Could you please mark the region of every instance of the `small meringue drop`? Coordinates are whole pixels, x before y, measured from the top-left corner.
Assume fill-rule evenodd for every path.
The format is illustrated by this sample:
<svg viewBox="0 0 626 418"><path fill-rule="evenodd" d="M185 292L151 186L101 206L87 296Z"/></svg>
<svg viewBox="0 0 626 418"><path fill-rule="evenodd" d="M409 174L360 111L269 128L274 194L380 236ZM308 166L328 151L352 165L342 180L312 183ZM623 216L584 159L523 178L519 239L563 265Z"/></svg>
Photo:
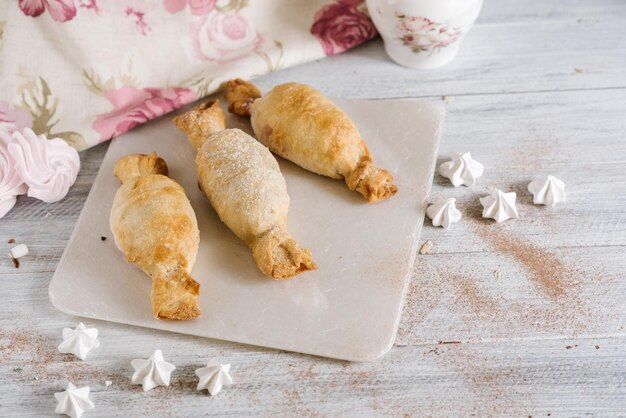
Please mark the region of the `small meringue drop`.
<svg viewBox="0 0 626 418"><path fill-rule="evenodd" d="M566 201L565 183L561 180L553 176L550 175L537 179L529 183L528 189L533 195L533 203L539 205L547 205L553 208L557 203Z"/></svg>
<svg viewBox="0 0 626 418"><path fill-rule="evenodd" d="M28 196L37 198L47 203L53 203L64 198L75 181L80 169L80 159L77 151L60 138L49 139L44 135L36 135L31 129L27 128L22 132L14 131L8 146L8 152L15 161L16 168L21 178L28 187Z"/></svg>
<svg viewBox="0 0 626 418"><path fill-rule="evenodd" d="M59 353L68 353L74 355L82 360L86 358L89 351L100 346L100 342L97 338L98 334L98 330L95 328L87 328L81 321L75 329L67 328L63 328L63 337L64 341L58 346Z"/></svg>
<svg viewBox="0 0 626 418"><path fill-rule="evenodd" d="M433 226L441 226L447 229L453 223L459 222L462 216L460 211L455 207L456 199L452 198L441 199L430 205L428 207L426 211L427 215L432 221Z"/></svg>
<svg viewBox="0 0 626 418"><path fill-rule="evenodd" d="M197 388L198 391L204 390L208 390L209 394L213 396L218 394L224 386L232 385L233 381L229 373L231 365L227 363L223 365L215 359L211 359L208 363L206 367L203 367L196 370L195 373L199 378L199 382Z"/></svg>
<svg viewBox="0 0 626 418"><path fill-rule="evenodd" d="M4 217L13 207L17 200L17 196L26 193L28 189L17 172L15 161L8 151L8 145L12 138L4 131L0 129L0 218Z"/></svg>
<svg viewBox="0 0 626 418"><path fill-rule="evenodd" d="M498 189L494 189L490 195L480 198L480 202L484 208L482 214L483 218L493 218L498 224L509 219L518 219L519 215L515 206L516 194L515 192L505 193Z"/></svg>
<svg viewBox="0 0 626 418"><path fill-rule="evenodd" d="M133 384L141 384L144 391L148 391L157 386L169 386L171 374L176 368L174 365L165 361L161 350L157 349L149 359L135 359L130 362L135 371L131 380Z"/></svg>
<svg viewBox="0 0 626 418"><path fill-rule="evenodd" d="M54 393L54 396L58 402L54 413L67 415L73 418L80 418L85 411L96 408L94 404L89 398L90 388L88 386L77 388L73 383L69 382L65 390L65 391Z"/></svg>
<svg viewBox="0 0 626 418"><path fill-rule="evenodd" d="M448 178L455 187L462 186L460 185L470 186L474 185L479 177L484 173L484 166L480 163L472 158L470 153L467 152L462 154L456 153L452 153L452 160L441 164L439 168L439 173L444 177Z"/></svg>
<svg viewBox="0 0 626 418"><path fill-rule="evenodd" d="M10 251L10 257L14 259L18 259L27 255L28 255L29 251L28 247L24 244L18 244L18 245L11 248Z"/></svg>

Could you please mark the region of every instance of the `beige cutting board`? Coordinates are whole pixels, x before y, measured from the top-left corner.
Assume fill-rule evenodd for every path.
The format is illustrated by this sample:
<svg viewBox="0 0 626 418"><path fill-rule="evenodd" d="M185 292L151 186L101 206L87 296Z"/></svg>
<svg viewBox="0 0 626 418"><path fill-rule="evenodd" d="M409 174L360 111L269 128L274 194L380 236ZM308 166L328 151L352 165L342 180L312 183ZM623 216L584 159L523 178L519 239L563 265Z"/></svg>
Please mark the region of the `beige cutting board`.
<svg viewBox="0 0 626 418"><path fill-rule="evenodd" d="M285 281L274 281L262 275L257 269L249 250L219 219L198 189L194 165L194 152L183 134L172 125L170 115L136 129L112 142L50 285L49 292L52 303L63 312L80 316L354 361L370 361L383 355L393 345L424 216L424 208L434 172L437 146L445 110L429 102L409 100L335 100L355 122L370 148L376 164L393 172L399 191L393 199L370 205L357 193L349 191L343 182L312 174L278 157L291 199L287 229L297 241L311 250L319 269ZM203 313L199 319L186 322L160 321L153 317L149 298L151 281L142 271L126 262L116 247L109 226L109 211L119 183L112 173L115 160L129 153L149 153L154 151L166 160L172 177L184 187L198 218L201 242L193 276L201 285L200 305ZM232 117L227 125L250 131L249 122Z"/></svg>

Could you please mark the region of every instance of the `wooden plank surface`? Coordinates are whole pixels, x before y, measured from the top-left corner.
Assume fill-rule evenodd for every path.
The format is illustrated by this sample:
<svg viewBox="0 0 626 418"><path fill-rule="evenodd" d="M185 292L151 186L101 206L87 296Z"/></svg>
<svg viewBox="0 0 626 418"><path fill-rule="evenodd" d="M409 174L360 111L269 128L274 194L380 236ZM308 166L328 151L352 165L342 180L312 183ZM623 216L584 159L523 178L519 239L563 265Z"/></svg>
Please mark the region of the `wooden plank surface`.
<svg viewBox="0 0 626 418"><path fill-rule="evenodd" d="M328 416L401 415L622 416L626 407L626 150L626 37L621 36L626 19L626 3L619 0L586 1L521 1L487 1L479 22L469 36L456 62L441 70L417 72L397 67L386 59L379 40L345 54L275 73L257 80L263 89L291 79L310 83L331 95L358 98L425 97L438 101L442 95L452 96L439 154L441 162L453 151L469 151L486 166L485 175L476 188L454 188L436 175L432 195L457 197L465 218L448 231L426 225L421 239L435 242L432 254L418 256L396 345L382 360L365 364L354 364L95 321L88 322L100 330L102 345L85 363L56 352L62 327L75 325L79 320L57 312L47 299L47 287L106 150L106 143L81 154L82 171L66 200L48 205L21 196L15 209L0 222L0 252L7 253L9 237L28 244L32 252L16 270L6 256L0 259L0 416L53 416L55 391L61 390L67 380L91 386L97 409L84 416L192 416L257 415ZM144 357L157 347L178 367L171 386L144 394L138 386L129 386L131 358ZM492 186L518 191L521 220L496 225L480 220L477 198ZM213 356L232 364L235 383L214 398L195 392L194 369ZM567 181L568 201L554 210L533 206L525 187L533 175L551 173ZM546 274L561 284L555 288L540 279ZM436 344L440 340L459 340L460 344ZM543 265L556 266L546 273Z"/></svg>
<svg viewBox="0 0 626 418"><path fill-rule="evenodd" d="M327 93L339 97L366 98L417 97L492 93L497 94L524 92L626 88L626 36L620 36L626 17L626 2L615 1L585 2L568 0L554 1L531 0L522 4L512 1L487 1L476 25L468 34L457 58L446 67L430 71L411 71L391 63L380 49L380 41L374 41L349 54L332 57L271 74L259 82L262 87L267 88L286 79L315 84Z"/></svg>

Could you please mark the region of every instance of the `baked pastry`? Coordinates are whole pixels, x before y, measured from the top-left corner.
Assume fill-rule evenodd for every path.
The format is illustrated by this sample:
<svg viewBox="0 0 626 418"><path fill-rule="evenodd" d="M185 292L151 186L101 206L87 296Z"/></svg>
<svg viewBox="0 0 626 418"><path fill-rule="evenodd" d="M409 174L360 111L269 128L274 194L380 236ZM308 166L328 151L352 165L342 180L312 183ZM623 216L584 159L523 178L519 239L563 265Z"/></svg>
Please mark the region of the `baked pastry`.
<svg viewBox="0 0 626 418"><path fill-rule="evenodd" d="M152 279L151 302L154 315L160 319L188 320L200 316L200 310L197 303L200 286L189 274L195 262L199 244L199 232L194 211L182 187L173 180L167 177L167 167L165 161L153 153L152 155L132 154L124 157L117 161L114 172L122 183L114 198L110 216L110 225L116 244L128 261L143 270Z"/></svg>
<svg viewBox="0 0 626 418"><path fill-rule="evenodd" d="M209 101L174 119L175 125L187 135L190 142L197 151L196 165L200 186L220 218L234 233L250 247L257 266L265 274L276 279L285 279L316 267L309 250L299 246L286 230L286 224L289 202L285 181L276 160L269 150L241 130L225 128L225 116L218 101Z"/></svg>
<svg viewBox="0 0 626 418"><path fill-rule="evenodd" d="M369 151L352 120L329 99L308 85L297 83L287 83L276 86L262 97L257 87L250 83L239 79L228 81L226 98L229 103L229 111L244 116L250 116L253 130L259 141L275 153L312 172L337 179L344 179L349 189L358 191L370 202L386 199L394 195L398 188L392 184L393 176L387 171L373 166Z"/></svg>

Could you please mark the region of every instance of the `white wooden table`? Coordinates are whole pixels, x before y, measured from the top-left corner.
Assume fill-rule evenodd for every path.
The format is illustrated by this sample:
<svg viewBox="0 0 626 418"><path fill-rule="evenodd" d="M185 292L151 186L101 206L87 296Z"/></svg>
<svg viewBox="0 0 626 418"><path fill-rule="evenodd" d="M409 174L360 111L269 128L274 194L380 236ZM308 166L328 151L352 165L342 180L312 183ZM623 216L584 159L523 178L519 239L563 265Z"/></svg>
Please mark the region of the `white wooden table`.
<svg viewBox="0 0 626 418"><path fill-rule="evenodd" d="M108 146L104 144L82 154L82 172L66 200L48 205L21 197L16 208L0 222L0 253L7 254L9 238L28 244L32 252L16 270L8 257L0 257L0 416L51 416L55 405L53 395L70 380L79 385L90 385L97 409L84 416L201 416L250 415L329 416L413 415L617 416L626 414L626 24L626 1L530 0L487 0L482 14L454 63L443 69L425 72L405 70L388 61L378 40L345 54L274 73L257 81L264 90L282 81L306 81L332 96L354 98L420 97L439 102L445 94L448 113L439 155L442 160L452 151L469 151L487 167L479 187L454 189L436 176L432 195L457 197L466 218L448 231L425 226L421 238L436 243L432 254L418 256L396 344L384 358L372 363L355 364L96 321L86 321L100 330L102 347L85 363L56 352L62 328L81 321L56 311L48 300L47 287ZM130 386L130 359L147 356L157 347L179 368L171 386L143 393L139 386ZM518 191L522 219L496 226L480 221L477 197L491 186ZM566 180L569 201L553 211L532 205L524 187L533 175L550 173ZM212 356L231 364L236 384L213 398L195 391L195 368Z"/></svg>

